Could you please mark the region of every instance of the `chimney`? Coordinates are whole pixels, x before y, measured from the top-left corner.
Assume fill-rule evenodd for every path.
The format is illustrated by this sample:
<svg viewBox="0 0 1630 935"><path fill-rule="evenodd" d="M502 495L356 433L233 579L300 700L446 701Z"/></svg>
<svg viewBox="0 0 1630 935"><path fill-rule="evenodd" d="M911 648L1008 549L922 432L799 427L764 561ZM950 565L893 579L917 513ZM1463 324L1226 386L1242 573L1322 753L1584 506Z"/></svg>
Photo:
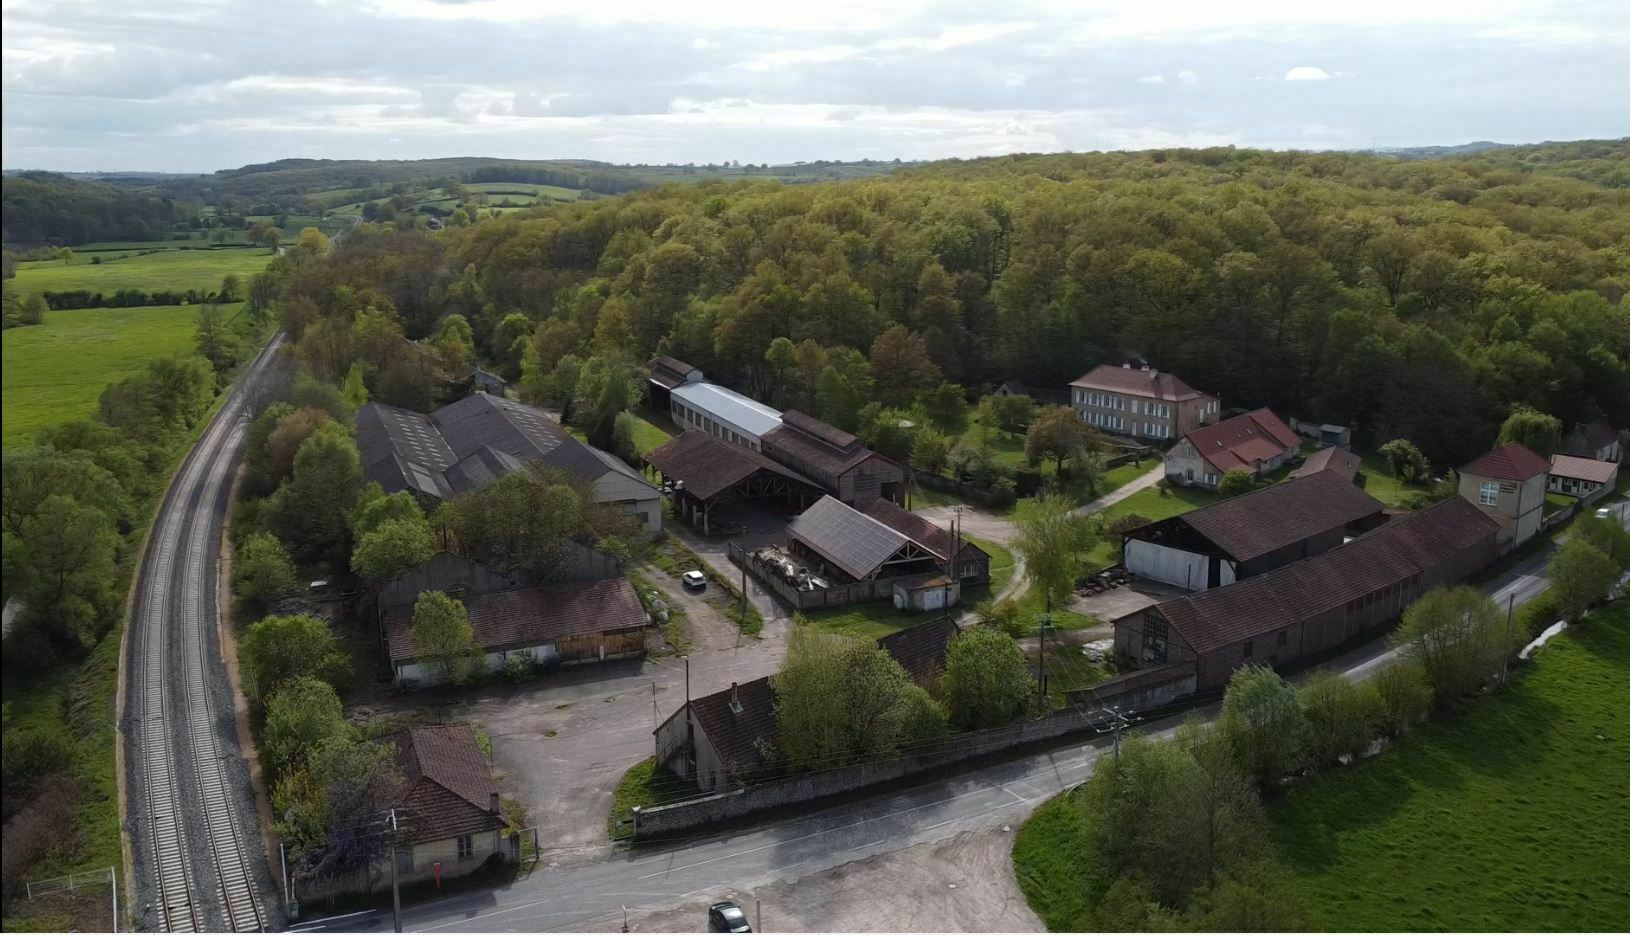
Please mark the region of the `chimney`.
<svg viewBox="0 0 1630 935"><path fill-rule="evenodd" d="M1145 362L1140 365L1142 371L1149 372L1151 367Z"/></svg>
<svg viewBox="0 0 1630 935"><path fill-rule="evenodd" d="M493 815L501 815L502 811L500 794L495 791L490 794L490 801L489 805L490 811Z"/></svg>
<svg viewBox="0 0 1630 935"><path fill-rule="evenodd" d="M1150 381L1157 379L1159 375L1159 371L1155 369L1150 369L1148 370Z"/></svg>
<svg viewBox="0 0 1630 935"><path fill-rule="evenodd" d="M729 706L732 712L737 714L741 713L743 709L739 700L738 683L732 682L730 690L730 699Z"/></svg>

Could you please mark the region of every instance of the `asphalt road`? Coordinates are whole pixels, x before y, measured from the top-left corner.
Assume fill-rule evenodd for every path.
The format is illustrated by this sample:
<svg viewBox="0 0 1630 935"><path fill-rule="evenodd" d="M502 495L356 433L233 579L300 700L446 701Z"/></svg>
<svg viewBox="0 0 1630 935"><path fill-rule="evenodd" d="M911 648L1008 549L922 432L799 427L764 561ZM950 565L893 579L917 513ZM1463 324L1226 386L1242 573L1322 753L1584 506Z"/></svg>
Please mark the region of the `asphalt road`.
<svg viewBox="0 0 1630 935"><path fill-rule="evenodd" d="M817 811L717 834L616 851L596 863L550 866L550 857L528 876L502 888L461 894L408 907L402 912L405 931L617 931L624 910L659 910L694 903L699 926L703 904L720 892L748 893L779 880L792 880L836 866L973 831L1020 823L1040 802L1084 780L1109 747L1109 738L1101 738L893 791L867 796ZM1544 590L1549 549L1522 561L1486 586L1495 600L1522 605ZM1395 653L1382 641L1377 641L1331 662L1329 666L1362 678ZM388 931L392 922L388 910L299 926L304 931ZM1163 737L1177 728L1179 716L1143 723L1138 733ZM1613 506L1621 521L1630 527L1630 510L1622 503Z"/></svg>

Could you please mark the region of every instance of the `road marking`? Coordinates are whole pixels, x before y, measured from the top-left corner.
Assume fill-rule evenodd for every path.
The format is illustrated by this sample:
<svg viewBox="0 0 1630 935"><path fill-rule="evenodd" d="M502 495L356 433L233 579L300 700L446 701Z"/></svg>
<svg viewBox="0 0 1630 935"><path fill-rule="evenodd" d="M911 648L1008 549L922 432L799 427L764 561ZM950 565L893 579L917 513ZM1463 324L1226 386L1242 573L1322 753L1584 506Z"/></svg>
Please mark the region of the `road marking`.
<svg viewBox="0 0 1630 935"><path fill-rule="evenodd" d="M847 849L846 853L860 850L880 844L884 843L886 839L879 839L879 840L857 846Z"/></svg>
<svg viewBox="0 0 1630 935"><path fill-rule="evenodd" d="M463 919L415 930L426 932L468 923L477 918L485 919L535 907L551 901L558 897L549 897L538 901L484 914L480 913Z"/></svg>

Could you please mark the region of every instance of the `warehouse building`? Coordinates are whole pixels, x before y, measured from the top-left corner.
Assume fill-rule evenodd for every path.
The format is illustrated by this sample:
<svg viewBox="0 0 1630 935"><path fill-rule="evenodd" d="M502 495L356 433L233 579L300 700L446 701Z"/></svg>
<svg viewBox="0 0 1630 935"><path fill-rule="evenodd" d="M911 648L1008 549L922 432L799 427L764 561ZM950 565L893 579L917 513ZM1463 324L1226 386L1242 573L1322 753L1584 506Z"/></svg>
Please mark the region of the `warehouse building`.
<svg viewBox="0 0 1630 935"><path fill-rule="evenodd" d="M898 503L903 501L906 487L904 470L899 464L871 450L854 435L800 412L790 410L782 414L782 424L764 436L763 452L769 457L816 481L841 502L856 506L881 498Z"/></svg>
<svg viewBox="0 0 1630 935"><path fill-rule="evenodd" d="M727 388L712 383L690 382L674 387L669 394L669 411L672 421L682 429L699 431L730 443L758 451L762 449L764 436L781 425L781 413L775 409Z"/></svg>
<svg viewBox="0 0 1630 935"><path fill-rule="evenodd" d="M1125 535L1124 566L1136 576L1198 591L1221 587L1321 553L1387 521L1382 505L1335 471L1324 471L1231 498L1212 506L1136 528Z"/></svg>
<svg viewBox="0 0 1630 935"><path fill-rule="evenodd" d="M1182 662L1195 665L1197 691L1222 689L1236 668L1253 662L1281 666L1317 658L1349 642L1390 625L1410 603L1434 587L1457 584L1488 565L1496 558L1498 523L1458 496L1399 518L1325 554L1287 565L1235 585L1195 593L1151 607L1115 622L1114 653L1124 667L1151 668Z"/></svg>

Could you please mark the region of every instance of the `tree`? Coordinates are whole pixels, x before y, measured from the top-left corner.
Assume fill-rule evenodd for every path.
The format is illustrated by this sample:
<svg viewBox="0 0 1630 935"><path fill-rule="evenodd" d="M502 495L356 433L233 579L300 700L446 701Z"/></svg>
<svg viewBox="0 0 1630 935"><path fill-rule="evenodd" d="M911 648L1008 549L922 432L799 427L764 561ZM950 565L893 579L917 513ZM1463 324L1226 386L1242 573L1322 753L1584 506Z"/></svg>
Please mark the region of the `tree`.
<svg viewBox="0 0 1630 935"><path fill-rule="evenodd" d="M962 386L947 382L942 382L931 392L925 395L923 405L929 417L935 425L947 432L959 433L966 427L967 411L966 392Z"/></svg>
<svg viewBox="0 0 1630 935"><path fill-rule="evenodd" d="M1381 703L1382 725L1391 736L1398 736L1423 719L1430 710L1433 699L1433 690L1424 667L1417 659L1397 658L1384 666L1371 678Z"/></svg>
<svg viewBox="0 0 1630 935"><path fill-rule="evenodd" d="M297 586L296 572L287 551L275 537L268 533L252 533L233 555L232 570L233 591L244 601L261 604L269 603L294 592Z"/></svg>
<svg viewBox="0 0 1630 935"><path fill-rule="evenodd" d="M1057 472L1062 472L1066 461L1097 448L1099 444L1097 433L1082 422L1075 410L1067 406L1053 406L1040 409L1027 431L1025 443L1025 455L1033 464L1044 457L1054 459Z"/></svg>
<svg viewBox="0 0 1630 935"><path fill-rule="evenodd" d="M787 655L779 672L771 677L778 728L778 754L795 770L824 769L852 762L894 756L903 745L944 734L945 714L923 689L912 682L898 662L872 643L798 626L790 633Z"/></svg>
<svg viewBox="0 0 1630 935"><path fill-rule="evenodd" d="M260 230L253 239L261 245L268 247L271 253L276 253L283 236L283 231L274 226L266 226Z"/></svg>
<svg viewBox="0 0 1630 935"><path fill-rule="evenodd" d="M1013 638L997 629L977 628L965 631L955 637L949 647L944 680L944 690L952 721L959 730L973 730L1008 723L1023 715L1035 690L1025 655Z"/></svg>
<svg viewBox="0 0 1630 935"><path fill-rule="evenodd" d="M29 296L22 302L18 320L21 325L35 325L43 323L48 306L42 295L36 294Z"/></svg>
<svg viewBox="0 0 1630 935"><path fill-rule="evenodd" d="M1517 407L1501 426L1498 441L1500 445L1520 443L1541 456L1548 458L1560 448L1562 433L1562 424L1558 418L1527 407Z"/></svg>
<svg viewBox="0 0 1630 935"><path fill-rule="evenodd" d="M195 344L199 354L209 362L218 375L237 363L237 343L227 327L224 316L216 303L206 303L199 307L196 323Z"/></svg>
<svg viewBox="0 0 1630 935"><path fill-rule="evenodd" d="M325 423L302 443L294 460L291 476L267 502L268 516L272 530L296 554L311 556L344 554L349 542L347 515L355 501L361 476L360 457L350 435L337 423Z"/></svg>
<svg viewBox="0 0 1630 935"><path fill-rule="evenodd" d="M1610 517L1581 516L1572 523L1570 538L1593 546L1613 561L1621 572L1630 570L1630 531Z"/></svg>
<svg viewBox="0 0 1630 935"><path fill-rule="evenodd" d="M364 577L376 582L387 581L428 561L434 553L429 524L422 514L416 518L386 520L368 531L358 535L351 559L352 569Z"/></svg>
<svg viewBox="0 0 1630 935"><path fill-rule="evenodd" d="M298 811L306 813L306 825L321 828L321 844L308 850L297 864L296 875L304 880L375 869L388 849L390 838L383 833L382 817L392 805L404 778L396 764L397 752L390 743L355 740L348 736L333 736L318 744L308 755L306 796L298 802Z"/></svg>
<svg viewBox="0 0 1630 935"><path fill-rule="evenodd" d="M224 276L217 295L218 301L225 303L237 302L243 298L241 281L236 274L230 273Z"/></svg>
<svg viewBox="0 0 1630 935"><path fill-rule="evenodd" d="M443 678L456 683L463 683L479 675L484 661L484 652L477 642L467 611L462 603L441 591L429 591L420 594L414 608L412 628L415 656L418 661L439 671Z"/></svg>
<svg viewBox="0 0 1630 935"><path fill-rule="evenodd" d="M266 479L273 484L279 484L292 474L295 459L303 445L319 428L334 421L326 411L311 407L305 407L288 413L279 419L265 440L265 465L267 472Z"/></svg>
<svg viewBox="0 0 1630 935"><path fill-rule="evenodd" d="M1017 535L1012 545L1024 558L1027 573L1044 598L1044 606L1049 619L1054 605L1067 602L1082 571L1094 537L1088 517L1076 512L1070 499L1060 495L1050 495L1030 500L1020 507L1016 521Z"/></svg>
<svg viewBox="0 0 1630 935"><path fill-rule="evenodd" d="M341 391L345 402L352 409L359 409L368 402L369 396L363 370L363 365L359 362L355 362L349 369Z"/></svg>
<svg viewBox="0 0 1630 935"><path fill-rule="evenodd" d="M1616 562L1594 545L1578 537L1571 537L1558 550L1548 564L1547 573L1551 583L1550 596L1563 620L1578 623L1592 606L1606 599L1621 571Z"/></svg>
<svg viewBox="0 0 1630 935"><path fill-rule="evenodd" d="M1311 761L1316 765L1332 763L1344 755L1357 756L1366 750L1379 730L1385 714L1383 702L1375 686L1369 682L1354 682L1337 673L1324 670L1312 674L1297 690L1310 728L1308 750Z"/></svg>
<svg viewBox="0 0 1630 935"><path fill-rule="evenodd" d="M316 227L305 227L299 232L296 243L296 249L301 257L306 259L319 258L328 254L331 248L331 240ZM276 240L272 244L275 250Z"/></svg>
<svg viewBox="0 0 1630 935"><path fill-rule="evenodd" d="M770 398L784 405L787 401L789 379L797 363L797 356L794 344L789 338L783 336L773 339L764 355L770 386Z"/></svg>
<svg viewBox="0 0 1630 935"><path fill-rule="evenodd" d="M301 675L284 681L265 701L266 717L262 735L262 746L273 776L280 776L305 758L310 752L329 739L348 735L349 727L344 717L340 698L330 683L313 677Z"/></svg>
<svg viewBox="0 0 1630 935"><path fill-rule="evenodd" d="M6 536L6 576L26 609L23 625L41 627L62 643L87 648L94 646L110 625L116 602L115 591L119 537L107 513L60 493L51 493L20 519L17 534Z"/></svg>
<svg viewBox="0 0 1630 935"><path fill-rule="evenodd" d="M240 643L240 658L247 696L260 704L285 682L298 676L309 676L336 686L344 685L349 677L349 661L326 624L319 618L305 614L288 616L268 616L251 625Z"/></svg>
<svg viewBox="0 0 1630 935"><path fill-rule="evenodd" d="M1255 480L1251 472L1243 468L1231 468L1222 475L1217 488L1220 495L1227 496L1235 496L1251 491L1255 486Z"/></svg>
<svg viewBox="0 0 1630 935"><path fill-rule="evenodd" d="M1037 414L1037 405L1030 396L1018 394L1000 394L987 397L981 402L988 402L995 416L997 426L1010 435L1015 435L1028 429Z"/></svg>
<svg viewBox="0 0 1630 935"><path fill-rule="evenodd" d="M940 383L942 378L941 370L931 359L921 335L910 331L902 325L895 325L878 336L871 346L870 359L871 371L876 384L877 397L885 406L908 407L919 394L927 391Z"/></svg>
<svg viewBox="0 0 1630 935"><path fill-rule="evenodd" d="M1509 633L1504 613L1483 593L1468 585L1451 588L1434 588L1408 606L1393 640L1404 648L1404 654L1422 665L1437 697L1444 700L1456 698L1472 692L1500 669L1502 658L1515 648L1516 635Z"/></svg>
<svg viewBox="0 0 1630 935"><path fill-rule="evenodd" d="M1229 682L1224 698L1220 726L1242 768L1259 783L1270 784L1299 768L1307 755L1310 726L1294 688L1269 667L1253 664L1236 669Z"/></svg>
<svg viewBox="0 0 1630 935"><path fill-rule="evenodd" d="M948 436L932 427L923 427L917 431L911 450L911 461L914 467L929 474L939 474L945 469L951 446L951 440Z"/></svg>
<svg viewBox="0 0 1630 935"><path fill-rule="evenodd" d="M1430 469L1427 460L1418 447L1408 440L1400 438L1388 442L1380 447L1379 453L1387 462L1390 470L1394 477L1408 484L1422 483L1429 475Z"/></svg>
<svg viewBox="0 0 1630 935"><path fill-rule="evenodd" d="M560 474L513 474L502 477L485 487L460 496L447 505L444 517L461 553L499 571L527 569L546 579L559 576L566 566L573 539L588 533L590 511L583 496Z"/></svg>

